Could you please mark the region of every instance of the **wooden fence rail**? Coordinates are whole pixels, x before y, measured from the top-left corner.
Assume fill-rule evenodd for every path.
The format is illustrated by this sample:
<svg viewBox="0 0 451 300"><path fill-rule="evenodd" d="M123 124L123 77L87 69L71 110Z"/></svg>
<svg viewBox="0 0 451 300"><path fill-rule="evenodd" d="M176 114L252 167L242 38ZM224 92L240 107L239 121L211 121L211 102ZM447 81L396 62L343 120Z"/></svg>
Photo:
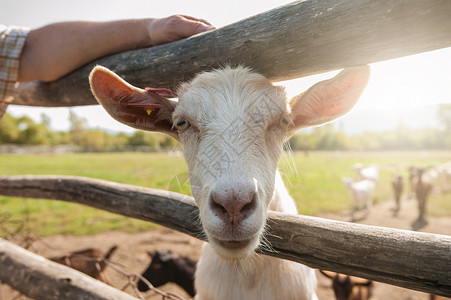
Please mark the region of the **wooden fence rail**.
<svg viewBox="0 0 451 300"><path fill-rule="evenodd" d="M80 272L73 269L51 261L24 249L0 238L0 280L25 295L37 300L81 299L100 300L136 300L138 299L124 292L118 290L100 281L94 279Z"/></svg>
<svg viewBox="0 0 451 300"><path fill-rule="evenodd" d="M41 106L69 106L97 104L89 89L88 76L94 65L99 64L110 68L132 84L141 87L156 87L175 88L182 81L188 80L200 72L228 64L236 65L241 64L251 67L274 81L285 80L347 67L375 62L443 48L451 47L451 0L327 0L306 0L293 3L258 15L222 28L186 39L155 47L122 53L100 59L54 82L49 83L35 82L19 84L19 96L14 100L13 104Z"/></svg>
<svg viewBox="0 0 451 300"><path fill-rule="evenodd" d="M308 266L362 277L415 290L447 296L451 296L451 237L447 236L347 223L311 217L286 215L278 213L269 213L269 228L266 238L271 244L275 251L260 250L265 254L304 263ZM47 176L0 176L0 195L61 200L83 204L126 216L154 222L199 238L203 237L197 209L191 197L170 192L81 177Z"/></svg>

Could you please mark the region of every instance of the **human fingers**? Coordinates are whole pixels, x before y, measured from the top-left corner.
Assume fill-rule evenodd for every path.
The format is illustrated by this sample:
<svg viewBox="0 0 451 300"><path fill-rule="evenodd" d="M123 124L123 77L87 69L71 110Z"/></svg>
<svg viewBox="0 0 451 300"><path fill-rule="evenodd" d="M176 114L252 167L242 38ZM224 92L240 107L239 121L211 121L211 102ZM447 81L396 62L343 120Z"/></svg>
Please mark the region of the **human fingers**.
<svg viewBox="0 0 451 300"><path fill-rule="evenodd" d="M152 41L152 45L156 45L174 41L191 36L196 34L215 29L215 27L211 25L207 24L203 22L198 19L192 17L188 18L184 16L180 15L174 15L166 18L158 19L153 20L149 28L149 33Z"/></svg>
<svg viewBox="0 0 451 300"><path fill-rule="evenodd" d="M212 24L207 21L203 19L193 17L186 15L180 15L183 17L190 20L194 21L198 21L204 23L208 25L210 25L214 27Z"/></svg>

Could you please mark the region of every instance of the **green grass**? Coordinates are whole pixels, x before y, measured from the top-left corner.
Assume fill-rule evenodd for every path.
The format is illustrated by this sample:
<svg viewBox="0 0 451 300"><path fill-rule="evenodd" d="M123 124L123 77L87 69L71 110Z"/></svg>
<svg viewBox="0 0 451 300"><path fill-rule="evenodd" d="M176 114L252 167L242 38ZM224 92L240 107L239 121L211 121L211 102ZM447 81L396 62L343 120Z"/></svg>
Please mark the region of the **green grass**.
<svg viewBox="0 0 451 300"><path fill-rule="evenodd" d="M176 186L169 183L177 175L186 174L186 166L182 157L171 157L166 153L74 153L76 154L53 155L0 155L0 174L13 175L31 174L36 175L70 175L91 177L123 183L160 189L169 189L185 194L190 194L189 185ZM14 220L22 220L29 219L25 231L43 236L61 233L84 234L94 234L102 231L116 229L130 232L153 228L154 224L120 216L100 210L76 204L57 201L24 199L0 196L0 214L7 212L12 214ZM3 226L17 226L15 222L5 222ZM0 236L5 236L5 232L0 229Z"/></svg>
<svg viewBox="0 0 451 300"><path fill-rule="evenodd" d="M354 176L351 166L357 162L382 165L381 178L376 193L376 201L391 199L392 195L390 181L394 166L398 164L429 165L451 161L451 152L431 152L427 153L415 152L367 152L363 153L343 152L310 152L308 156L299 151L292 156L286 155L281 160L280 169L291 194L296 201L301 213L309 215L316 215L328 212L338 212L350 208L348 192L340 179L344 176ZM176 183L186 179L187 168L182 157L173 157L166 153L76 153L60 155L0 155L0 174L11 175L31 174L36 175L71 175L91 177L123 183L174 191L185 194L190 194L189 185ZM13 217L0 225L11 231L20 224L20 220L27 220L24 232L45 236L60 233L83 234L91 234L113 229L132 232L156 227L150 223L124 217L81 205L57 201L25 199L0 196L0 213L10 213ZM451 194L434 194L430 200L429 211L431 215L451 216ZM0 236L6 236L5 231L0 228ZM3 219L0 214L0 224Z"/></svg>

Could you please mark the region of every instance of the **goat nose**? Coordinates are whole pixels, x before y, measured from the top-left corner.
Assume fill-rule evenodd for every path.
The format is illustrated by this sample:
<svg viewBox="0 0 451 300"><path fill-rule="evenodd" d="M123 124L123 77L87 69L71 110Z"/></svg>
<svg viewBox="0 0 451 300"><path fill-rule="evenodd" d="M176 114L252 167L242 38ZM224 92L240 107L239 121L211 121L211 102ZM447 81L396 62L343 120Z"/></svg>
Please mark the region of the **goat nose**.
<svg viewBox="0 0 451 300"><path fill-rule="evenodd" d="M250 215L255 211L257 203L257 194L255 184L251 184L245 185L241 184L230 188L225 186L224 188L218 187L212 189L210 196L210 207L213 212L226 223L235 224L239 223Z"/></svg>

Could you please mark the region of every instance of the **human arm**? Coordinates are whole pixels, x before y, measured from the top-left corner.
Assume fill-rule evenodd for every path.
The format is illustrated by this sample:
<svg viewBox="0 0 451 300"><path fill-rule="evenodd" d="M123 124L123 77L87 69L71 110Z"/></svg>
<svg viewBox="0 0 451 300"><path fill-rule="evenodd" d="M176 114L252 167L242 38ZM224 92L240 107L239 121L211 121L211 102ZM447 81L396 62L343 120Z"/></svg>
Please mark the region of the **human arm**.
<svg viewBox="0 0 451 300"><path fill-rule="evenodd" d="M30 31L23 50L20 60L18 81L30 81L34 80L49 81L55 80L83 65L98 58L120 52L147 47L169 42L183 38L215 28L205 21L187 16L177 15L161 19L136 19L105 22L65 22L52 24Z"/></svg>

